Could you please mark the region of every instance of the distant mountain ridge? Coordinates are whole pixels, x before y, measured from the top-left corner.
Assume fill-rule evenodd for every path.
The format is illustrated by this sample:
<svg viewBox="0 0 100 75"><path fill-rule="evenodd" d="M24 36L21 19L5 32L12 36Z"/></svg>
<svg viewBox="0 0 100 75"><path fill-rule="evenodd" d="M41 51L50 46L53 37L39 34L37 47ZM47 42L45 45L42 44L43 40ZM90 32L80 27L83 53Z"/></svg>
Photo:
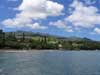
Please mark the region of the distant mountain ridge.
<svg viewBox="0 0 100 75"><path fill-rule="evenodd" d="M30 37L36 36L45 37L54 37L55 38L64 40L69 41L84 41L82 40L91 41L95 41L85 37L83 38L78 37L74 36L68 37L64 37L56 35L53 35L45 33L36 32L34 33L35 32L23 31L17 31L15 32L5 32L6 35L10 35L11 34L17 36L22 36L24 34L27 38L27 36Z"/></svg>

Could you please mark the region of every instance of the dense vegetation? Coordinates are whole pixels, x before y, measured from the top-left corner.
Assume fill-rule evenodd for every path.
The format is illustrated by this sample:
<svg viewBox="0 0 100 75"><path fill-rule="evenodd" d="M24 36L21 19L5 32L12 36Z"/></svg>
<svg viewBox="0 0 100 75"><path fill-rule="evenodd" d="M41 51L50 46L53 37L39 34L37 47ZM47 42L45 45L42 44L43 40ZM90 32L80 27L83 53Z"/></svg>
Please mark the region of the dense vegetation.
<svg viewBox="0 0 100 75"><path fill-rule="evenodd" d="M79 38L75 37L67 38L63 37L65 38L54 36L52 36L44 34L45 35L41 34L36 34L29 32L24 32L18 31L20 32L12 32L0 33L0 48L3 49L28 49L26 50L35 49L41 49L39 50L44 49L53 49L57 50L55 49L66 50L100 50L100 42L91 40L86 38Z"/></svg>

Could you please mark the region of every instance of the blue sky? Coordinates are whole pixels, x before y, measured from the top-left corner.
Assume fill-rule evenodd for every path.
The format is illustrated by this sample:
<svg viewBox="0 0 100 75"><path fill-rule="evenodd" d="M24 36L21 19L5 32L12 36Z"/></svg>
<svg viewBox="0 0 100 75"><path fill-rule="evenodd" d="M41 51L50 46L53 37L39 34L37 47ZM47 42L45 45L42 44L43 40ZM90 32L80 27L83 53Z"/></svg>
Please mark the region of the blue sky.
<svg viewBox="0 0 100 75"><path fill-rule="evenodd" d="M100 0L0 0L0 28L4 30L5 31L18 31L16 30L31 31L35 32L48 33L54 35L64 36L68 37L72 36L85 37L95 40L100 40Z"/></svg>

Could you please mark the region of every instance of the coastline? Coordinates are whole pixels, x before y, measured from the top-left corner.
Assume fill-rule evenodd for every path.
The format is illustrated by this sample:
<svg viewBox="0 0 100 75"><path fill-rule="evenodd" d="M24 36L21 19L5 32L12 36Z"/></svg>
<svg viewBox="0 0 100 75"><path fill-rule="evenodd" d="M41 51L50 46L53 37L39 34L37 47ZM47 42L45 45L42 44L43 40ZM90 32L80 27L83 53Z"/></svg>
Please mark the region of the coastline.
<svg viewBox="0 0 100 75"><path fill-rule="evenodd" d="M11 53L16 52L25 52L38 51L67 51L65 52L70 51L100 51L100 50L57 50L53 49L55 50L51 49L40 49L42 50L36 49L24 50L19 49L21 50L13 49L0 49L0 53L3 52L13 52Z"/></svg>

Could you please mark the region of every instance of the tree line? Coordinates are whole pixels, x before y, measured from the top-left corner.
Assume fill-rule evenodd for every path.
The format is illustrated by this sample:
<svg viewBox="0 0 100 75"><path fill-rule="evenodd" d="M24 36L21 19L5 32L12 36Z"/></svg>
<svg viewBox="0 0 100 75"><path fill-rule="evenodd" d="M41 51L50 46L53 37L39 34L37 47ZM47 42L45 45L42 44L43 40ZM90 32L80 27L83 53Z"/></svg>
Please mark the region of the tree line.
<svg viewBox="0 0 100 75"><path fill-rule="evenodd" d="M100 43L99 41L95 41L86 39L76 40L69 40L66 38L60 38L52 36L44 35L43 36L30 34L31 35L26 35L26 32L21 33L20 36L16 36L16 33L14 32L10 32L9 34L2 32L4 33L0 33L0 49L18 49L16 50L21 49L28 49L26 50L35 49L39 50L46 49L60 50L58 49L63 50L100 50Z"/></svg>

